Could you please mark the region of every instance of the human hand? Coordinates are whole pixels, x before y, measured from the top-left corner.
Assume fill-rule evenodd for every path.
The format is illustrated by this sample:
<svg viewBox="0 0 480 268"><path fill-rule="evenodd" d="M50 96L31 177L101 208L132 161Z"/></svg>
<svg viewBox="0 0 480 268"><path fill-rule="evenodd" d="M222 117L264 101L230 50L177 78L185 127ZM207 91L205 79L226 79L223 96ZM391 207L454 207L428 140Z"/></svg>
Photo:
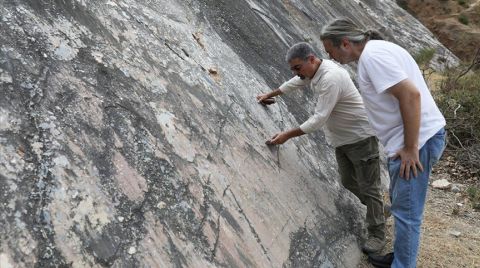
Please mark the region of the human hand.
<svg viewBox="0 0 480 268"><path fill-rule="evenodd" d="M282 144L288 140L290 138L286 132L280 132L282 133L275 134L271 139L266 141L266 144L269 145L277 145Z"/></svg>
<svg viewBox="0 0 480 268"><path fill-rule="evenodd" d="M256 97L256 98L259 103L263 105L269 105L275 103L275 99L273 97L269 97L269 95L267 94L261 94Z"/></svg>
<svg viewBox="0 0 480 268"><path fill-rule="evenodd" d="M396 159L400 157L401 161L400 169L399 172L399 176L408 180L410 179L410 173L412 170L414 178L415 177L417 177L417 172L418 174L417 167L422 173L423 171L423 167L419 159L419 152L418 148L404 148L399 151L396 154L393 158Z"/></svg>

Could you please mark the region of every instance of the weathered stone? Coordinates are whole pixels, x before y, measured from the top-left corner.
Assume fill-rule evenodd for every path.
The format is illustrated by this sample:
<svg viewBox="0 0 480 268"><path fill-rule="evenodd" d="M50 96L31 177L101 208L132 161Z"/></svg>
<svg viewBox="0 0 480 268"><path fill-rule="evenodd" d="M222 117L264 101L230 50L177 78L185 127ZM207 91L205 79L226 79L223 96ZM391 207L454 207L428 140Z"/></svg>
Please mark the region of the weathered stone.
<svg viewBox="0 0 480 268"><path fill-rule="evenodd" d="M461 190L459 186L455 184L454 183L451 187L451 191L455 193L461 192Z"/></svg>
<svg viewBox="0 0 480 268"><path fill-rule="evenodd" d="M450 189L452 185L451 184L448 180L444 179L439 179L434 181L433 180L432 184L431 184L433 188L440 189Z"/></svg>
<svg viewBox="0 0 480 268"><path fill-rule="evenodd" d="M460 238L461 232L454 230L450 230L449 233L451 235L458 238L459 236Z"/></svg>
<svg viewBox="0 0 480 268"><path fill-rule="evenodd" d="M13 0L2 2L0 12L0 224L0 266L37 267L287 267L310 266L356 267L362 253L359 246L364 230L364 209L355 197L339 185L333 149L326 144L321 131L290 141L281 146L267 147L264 142L274 134L303 122L314 107L309 89L278 100L274 105L263 106L256 103L255 96L277 86L292 75L283 57L289 45L308 39L321 56L325 56L318 36L319 30L334 14L352 16L372 27L384 27L390 37L413 52L425 47L433 47L450 62L457 59L437 42L425 28L391 1L247 1L227 0L173 1Z"/></svg>

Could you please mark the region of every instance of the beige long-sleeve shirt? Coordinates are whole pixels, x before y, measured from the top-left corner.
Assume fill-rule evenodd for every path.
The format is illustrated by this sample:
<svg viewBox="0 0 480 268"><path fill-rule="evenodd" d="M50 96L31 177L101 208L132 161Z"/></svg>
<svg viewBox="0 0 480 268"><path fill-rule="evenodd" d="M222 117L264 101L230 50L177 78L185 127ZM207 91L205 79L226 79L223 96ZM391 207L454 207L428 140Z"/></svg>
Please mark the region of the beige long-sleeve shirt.
<svg viewBox="0 0 480 268"><path fill-rule="evenodd" d="M314 92L314 96L316 103L314 114L305 122L299 127L303 132L310 133L323 127L327 142L336 147L357 142L375 134L369 123L361 96L350 78L348 72L330 60L323 60L317 71L312 79L301 79L297 76L282 84L279 88L283 93L302 88L309 84Z"/></svg>

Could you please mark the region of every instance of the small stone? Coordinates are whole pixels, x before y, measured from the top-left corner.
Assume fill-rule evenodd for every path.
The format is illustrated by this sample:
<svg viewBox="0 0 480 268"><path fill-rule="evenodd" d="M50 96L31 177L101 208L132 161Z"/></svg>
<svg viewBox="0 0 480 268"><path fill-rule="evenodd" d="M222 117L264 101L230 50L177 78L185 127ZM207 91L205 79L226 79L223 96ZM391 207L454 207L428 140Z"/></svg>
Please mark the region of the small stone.
<svg viewBox="0 0 480 268"><path fill-rule="evenodd" d="M46 248L42 257L45 259L49 259L53 256L53 252L51 248L50 247L46 247Z"/></svg>
<svg viewBox="0 0 480 268"><path fill-rule="evenodd" d="M452 185L451 190L452 192L457 193L461 191L459 187L456 185Z"/></svg>
<svg viewBox="0 0 480 268"><path fill-rule="evenodd" d="M34 85L31 83L27 82L23 82L19 85L23 88L26 89L33 89Z"/></svg>
<svg viewBox="0 0 480 268"><path fill-rule="evenodd" d="M0 71L0 81L1 83L5 83L9 84L13 82L13 80L12 76L7 73L4 73Z"/></svg>
<svg viewBox="0 0 480 268"><path fill-rule="evenodd" d="M157 204L157 208L162 209L166 207L166 203L162 201L161 201Z"/></svg>
<svg viewBox="0 0 480 268"><path fill-rule="evenodd" d="M438 179L440 180L436 180L432 183L432 187L438 189L450 189L451 187L451 183L450 183L445 179Z"/></svg>
<svg viewBox="0 0 480 268"><path fill-rule="evenodd" d="M456 203L452 211L453 216L454 215L458 215L460 213L461 209L463 206L463 204L461 203Z"/></svg>
<svg viewBox="0 0 480 268"><path fill-rule="evenodd" d="M120 216L117 218L119 222L123 222L125 218L121 216Z"/></svg>
<svg viewBox="0 0 480 268"><path fill-rule="evenodd" d="M136 248L132 246L132 247L129 248L128 253L128 254L132 255L136 253Z"/></svg>
<svg viewBox="0 0 480 268"><path fill-rule="evenodd" d="M459 237L461 234L461 232L453 230L449 232L449 234L455 237Z"/></svg>

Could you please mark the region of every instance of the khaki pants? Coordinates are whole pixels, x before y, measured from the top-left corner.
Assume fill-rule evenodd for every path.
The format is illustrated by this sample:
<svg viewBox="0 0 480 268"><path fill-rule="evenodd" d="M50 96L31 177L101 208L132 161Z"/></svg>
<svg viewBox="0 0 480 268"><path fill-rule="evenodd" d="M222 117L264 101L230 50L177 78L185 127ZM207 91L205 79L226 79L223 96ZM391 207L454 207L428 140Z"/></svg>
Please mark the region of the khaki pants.
<svg viewBox="0 0 480 268"><path fill-rule="evenodd" d="M366 222L368 226L369 236L374 236L383 239L385 238L385 221L383 209L383 201L381 189L380 171L380 167L378 147L378 142L377 138L373 136L352 144L343 145L336 148L336 157L343 186L356 195L367 208Z"/></svg>

